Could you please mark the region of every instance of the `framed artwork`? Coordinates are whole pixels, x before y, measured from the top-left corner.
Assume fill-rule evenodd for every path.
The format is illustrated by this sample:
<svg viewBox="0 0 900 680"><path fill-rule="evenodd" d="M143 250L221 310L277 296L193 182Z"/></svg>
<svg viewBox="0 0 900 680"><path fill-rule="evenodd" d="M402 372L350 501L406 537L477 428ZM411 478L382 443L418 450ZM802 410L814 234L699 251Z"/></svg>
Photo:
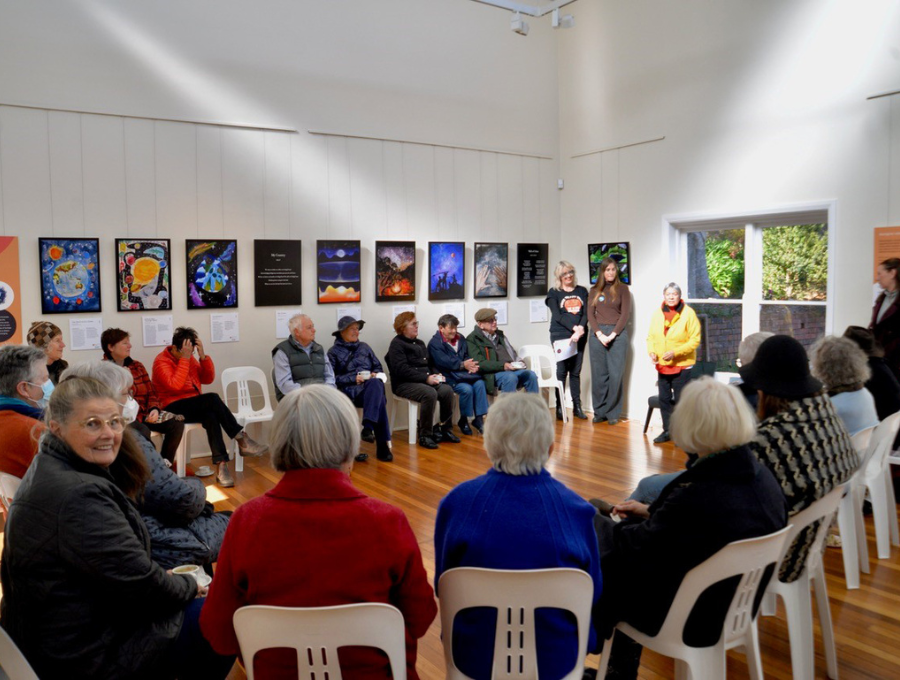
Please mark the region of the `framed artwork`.
<svg viewBox="0 0 900 680"><path fill-rule="evenodd" d="M474 298L489 298L508 297L508 243L479 243L474 244L474 276L475 283Z"/></svg>
<svg viewBox="0 0 900 680"><path fill-rule="evenodd" d="M601 261L607 257L611 257L618 263L620 280L628 285L632 284L630 273L631 269L630 252L630 243L626 242L613 243L588 244L588 253L590 277L590 284L595 284L599 278Z"/></svg>
<svg viewBox="0 0 900 680"><path fill-rule="evenodd" d="M517 247L518 275L517 286L517 293L518 297L537 296L546 296L548 289L548 243L533 243L527 244L519 243Z"/></svg>
<svg viewBox="0 0 900 680"><path fill-rule="evenodd" d="M301 240L254 240L254 246L255 306L293 306L302 304L301 268L301 257L302 251Z"/></svg>
<svg viewBox="0 0 900 680"><path fill-rule="evenodd" d="M224 308L238 308L238 265L236 240L189 240L186 243L187 309Z"/></svg>
<svg viewBox="0 0 900 680"><path fill-rule="evenodd" d="M428 300L448 300L465 298L465 244L461 242L429 242L429 285Z"/></svg>
<svg viewBox="0 0 900 680"><path fill-rule="evenodd" d="M317 245L317 281L318 303L323 304L337 303L342 304L361 301L361 254L360 241L336 240L318 240Z"/></svg>
<svg viewBox="0 0 900 680"><path fill-rule="evenodd" d="M117 238L115 244L117 263L117 311L171 310L171 245L169 239L151 239Z"/></svg>
<svg viewBox="0 0 900 680"><path fill-rule="evenodd" d="M416 245L414 241L376 241L375 252L375 262L376 302L390 302L415 301L416 291L415 275L416 271Z"/></svg>
<svg viewBox="0 0 900 680"><path fill-rule="evenodd" d="M42 314L94 312L101 312L101 300L99 254L99 240L95 238L39 238L39 251L41 279Z"/></svg>

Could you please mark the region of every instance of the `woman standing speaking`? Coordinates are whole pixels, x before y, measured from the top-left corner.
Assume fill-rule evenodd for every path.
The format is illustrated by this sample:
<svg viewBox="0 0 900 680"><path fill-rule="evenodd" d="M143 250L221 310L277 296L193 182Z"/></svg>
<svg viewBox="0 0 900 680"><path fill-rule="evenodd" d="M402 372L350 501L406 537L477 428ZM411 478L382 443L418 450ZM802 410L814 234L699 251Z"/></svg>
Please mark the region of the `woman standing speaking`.
<svg viewBox="0 0 900 680"><path fill-rule="evenodd" d="M623 382L629 338L626 326L630 318L631 308L631 296L627 285L620 281L618 264L612 257L607 257L600 264L601 275L590 291L588 313L592 333L589 342L592 381L593 423L607 422L611 425L616 425L621 417L622 407Z"/></svg>
<svg viewBox="0 0 900 680"><path fill-rule="evenodd" d="M577 284L575 268L570 262L560 261L554 270L555 284L549 291L545 301L551 312L550 334L551 344L564 339L577 346L574 355L557 362L557 379L561 381L565 387L567 375L570 379L570 389L573 405L573 415L580 419L586 419L581 406L580 376L586 342L585 329L587 322L587 289ZM558 421L563 419L562 410L563 406L558 399L556 413Z"/></svg>

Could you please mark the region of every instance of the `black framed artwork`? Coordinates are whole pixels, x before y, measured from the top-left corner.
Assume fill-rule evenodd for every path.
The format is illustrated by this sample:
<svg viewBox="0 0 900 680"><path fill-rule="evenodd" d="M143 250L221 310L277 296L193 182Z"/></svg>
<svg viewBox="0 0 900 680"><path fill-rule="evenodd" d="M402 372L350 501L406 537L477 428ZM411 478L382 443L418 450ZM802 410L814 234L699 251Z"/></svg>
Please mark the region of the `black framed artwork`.
<svg viewBox="0 0 900 680"><path fill-rule="evenodd" d="M442 300L465 299L465 242L429 242L428 246L429 262L429 269L428 300Z"/></svg>
<svg viewBox="0 0 900 680"><path fill-rule="evenodd" d="M171 243L169 239L146 238L115 238L115 245L117 268L117 309L122 312L172 309L171 289Z"/></svg>
<svg viewBox="0 0 900 680"><path fill-rule="evenodd" d="M71 313L94 313L102 311L100 279L99 238L39 238L39 260L41 287L42 314Z"/></svg>
<svg viewBox="0 0 900 680"><path fill-rule="evenodd" d="M189 240L186 243L187 309L224 308L238 308L238 257L236 240Z"/></svg>
<svg viewBox="0 0 900 680"><path fill-rule="evenodd" d="M302 241L297 240L256 239L254 243L254 306L290 306L302 304L301 268Z"/></svg>
<svg viewBox="0 0 900 680"><path fill-rule="evenodd" d="M317 245L317 281L318 303L323 304L344 304L361 301L361 252L360 241L340 240L318 240Z"/></svg>
<svg viewBox="0 0 900 680"><path fill-rule="evenodd" d="M517 268L518 272L517 293L518 297L539 296L546 296L548 289L548 280L549 272L548 268L549 246L545 243L519 243L517 247Z"/></svg>
<svg viewBox="0 0 900 680"><path fill-rule="evenodd" d="M414 301L416 296L416 245L414 241L376 241L375 250L375 270L376 302L389 302Z"/></svg>
<svg viewBox="0 0 900 680"><path fill-rule="evenodd" d="M474 276L475 283L474 298L500 298L508 296L508 243L481 243L475 242L474 247Z"/></svg>
<svg viewBox="0 0 900 680"><path fill-rule="evenodd" d="M618 264L620 280L627 285L632 283L631 273L630 242L609 243L588 244L588 254L590 281L592 285L596 283L599 277L600 263L607 257L614 259Z"/></svg>

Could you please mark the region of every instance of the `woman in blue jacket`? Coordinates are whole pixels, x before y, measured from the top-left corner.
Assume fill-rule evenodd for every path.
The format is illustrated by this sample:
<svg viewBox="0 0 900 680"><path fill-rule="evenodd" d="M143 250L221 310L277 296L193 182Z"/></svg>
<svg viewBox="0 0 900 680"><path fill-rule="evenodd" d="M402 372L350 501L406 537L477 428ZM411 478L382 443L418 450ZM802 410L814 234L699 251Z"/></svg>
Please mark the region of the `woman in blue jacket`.
<svg viewBox="0 0 900 680"><path fill-rule="evenodd" d="M446 381L459 396L460 419L458 423L461 431L467 435L473 435L472 428L483 434L483 419L488 410L487 394L483 378L478 374L478 363L469 356L467 341L457 331L459 324L458 318L451 314L444 314L438 321L439 328L427 346L432 364L445 377ZM474 415L470 428L468 418Z"/></svg>

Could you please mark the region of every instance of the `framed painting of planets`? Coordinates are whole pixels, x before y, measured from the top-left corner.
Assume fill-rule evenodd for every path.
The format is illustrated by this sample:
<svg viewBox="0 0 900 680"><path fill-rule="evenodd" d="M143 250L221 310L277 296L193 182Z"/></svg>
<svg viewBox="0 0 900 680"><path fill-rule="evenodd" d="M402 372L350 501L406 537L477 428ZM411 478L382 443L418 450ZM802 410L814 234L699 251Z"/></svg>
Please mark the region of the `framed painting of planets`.
<svg viewBox="0 0 900 680"><path fill-rule="evenodd" d="M416 293L416 282L415 278L416 266L416 246L414 241L376 241L375 254L376 302L401 301L415 301Z"/></svg>
<svg viewBox="0 0 900 680"><path fill-rule="evenodd" d="M101 312L101 300L99 254L99 240L95 238L39 238L42 314L65 313Z"/></svg>
<svg viewBox="0 0 900 680"><path fill-rule="evenodd" d="M465 299L465 244L461 242L429 242L429 277L428 300L442 300Z"/></svg>
<svg viewBox="0 0 900 680"><path fill-rule="evenodd" d="M236 240L193 240L187 239L186 247L187 309L226 308L238 308L238 265Z"/></svg>
<svg viewBox="0 0 900 680"><path fill-rule="evenodd" d="M318 303L323 304L361 302L361 252L360 241L340 240L318 240L317 245L317 285Z"/></svg>
<svg viewBox="0 0 900 680"><path fill-rule="evenodd" d="M116 238L115 243L117 266L117 311L171 310L171 247L169 239L152 239Z"/></svg>

